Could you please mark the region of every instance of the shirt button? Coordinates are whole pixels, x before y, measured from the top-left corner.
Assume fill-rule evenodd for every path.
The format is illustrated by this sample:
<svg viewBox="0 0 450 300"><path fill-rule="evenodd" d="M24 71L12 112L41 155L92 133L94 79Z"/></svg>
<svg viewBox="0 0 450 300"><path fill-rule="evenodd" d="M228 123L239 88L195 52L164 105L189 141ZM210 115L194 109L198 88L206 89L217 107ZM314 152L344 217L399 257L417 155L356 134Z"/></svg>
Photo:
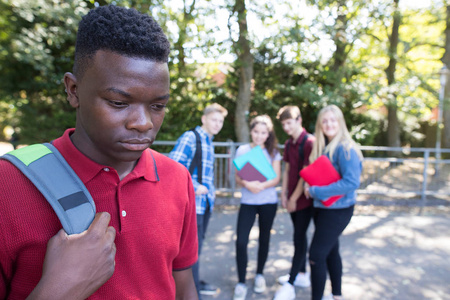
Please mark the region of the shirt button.
<svg viewBox="0 0 450 300"><path fill-rule="evenodd" d="M124 209L122 212L122 216L125 217L127 213L126 212Z"/></svg>
<svg viewBox="0 0 450 300"><path fill-rule="evenodd" d="M106 167L103 169L105 172L109 172L110 170L110 169Z"/></svg>

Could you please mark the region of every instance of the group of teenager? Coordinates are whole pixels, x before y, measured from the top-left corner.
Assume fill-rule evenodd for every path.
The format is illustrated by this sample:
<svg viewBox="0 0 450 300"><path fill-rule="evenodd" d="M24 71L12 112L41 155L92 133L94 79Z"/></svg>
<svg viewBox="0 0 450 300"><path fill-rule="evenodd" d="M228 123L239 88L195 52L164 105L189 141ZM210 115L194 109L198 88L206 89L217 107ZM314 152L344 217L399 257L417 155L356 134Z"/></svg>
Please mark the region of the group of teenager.
<svg viewBox="0 0 450 300"><path fill-rule="evenodd" d="M247 252L250 231L257 215L259 227L259 245L257 257L257 267L253 287L254 292L259 293L264 292L266 285L263 272L269 251L270 233L277 209L278 198L275 190L282 176L281 202L282 206L290 212L293 228L294 256L289 274L278 278L281 287L275 292L274 300L296 299L295 286L311 288L313 300L327 299L342 300L341 282L342 278L342 263L339 251L339 237L350 221L356 201L356 189L359 187L363 155L349 134L341 109L334 105L329 105L319 111L313 136L303 128L300 109L296 106L285 106L279 110L277 118L281 123L283 130L290 136L284 146L283 158L277 148L277 140L270 117L266 115L257 116L250 123L251 143L239 147L236 152L236 156L242 155L259 145L276 173L276 178L265 181L247 181L236 175L236 182L242 186L242 195L237 224L236 257L239 281L235 287L234 300L245 299L248 288L246 284ZM325 154L341 177L339 181L323 186L308 185L298 173L321 156ZM312 219L314 223L314 234L308 251L307 230ZM323 296L328 273L330 277L332 294ZM338 194L343 196L330 206L326 206L323 201ZM283 177L280 165L282 158L285 162ZM307 256L309 259L310 273L307 272Z"/></svg>
<svg viewBox="0 0 450 300"><path fill-rule="evenodd" d="M205 108L201 125L183 134L168 157L149 149L162 125L170 95L170 80L168 65L170 45L160 26L151 16L126 8L110 5L95 7L82 19L78 27L73 70L63 75L68 104L76 110L76 125L51 142L80 179L94 199L97 213L89 227L81 233L68 235L61 227L61 223L50 204L21 171L7 161L0 159L0 179L2 203L0 212L0 299L199 299L201 295L215 293L215 287L199 279L198 260L215 200L213 136L221 130L227 111L221 105L213 104ZM356 199L355 191L359 184L362 156L349 134L341 111L335 106L327 106L319 112L314 137L303 130L300 112L295 106L282 108L277 116L290 139L286 142L283 158L277 148L277 142L270 117L264 115L254 118L250 125L252 142L238 148L237 155L242 155L259 145L276 173L276 178L264 182L247 181L237 176L236 181L242 185L242 195L237 224L236 255L239 281L235 289L234 299L244 299L246 295L247 246L251 229L258 214L260 233L257 271L254 287L255 292L264 292L266 284L263 273L269 250L270 232L277 209L277 194L275 188L281 178L281 160L286 161L282 183L281 204L290 212L294 227L294 255L290 274L279 279L282 285L275 299L295 299L294 285L308 286L310 277L312 288L312 299L322 299L327 273L331 278L333 299L341 299L342 262L339 253L339 236L350 221ZM343 179L327 186L308 186L298 175L299 170L324 154L328 157ZM306 272L307 230L310 220L314 221L315 229L309 252L310 275ZM321 201L333 195L344 196L330 207L325 207Z"/></svg>
<svg viewBox="0 0 450 300"><path fill-rule="evenodd" d="M267 115L258 115L250 121L251 142L237 148L236 157L244 155L257 146L261 147L265 158L270 163L276 176L272 179L263 181L242 179L236 172L235 180L242 188L242 193L236 226L236 257L238 282L235 286L233 300L246 299L248 287L246 283L249 235L257 216L259 231L257 265L253 287L254 293L263 293L266 289L266 283L263 272L268 257L271 231L278 207L278 198L276 188L282 177L281 205L289 211L293 226L294 253L290 273L277 279L281 285L274 296L274 300L295 299L296 295L295 286L304 287L311 287L313 300L320 299L342 299L341 285L342 271L342 264L339 252L339 237L350 221L356 199L355 191L359 186L362 167L362 155L349 133L341 110L335 104L323 108L318 115L314 136L303 129L300 109L296 106L284 106L279 111L277 117L289 138L285 144L283 157L280 153L272 119ZM214 136L221 130L227 110L216 103L206 106L201 120L203 125L182 133L169 157L183 164L191 173L196 195L198 240L200 253L214 203L214 150L212 142ZM322 155L326 155L341 176L340 180L326 186L309 186L298 173ZM199 279L198 261L193 269L198 295L213 295L216 291L215 287ZM309 250L309 262L311 273L307 272L307 252L308 246L307 231L312 219L314 223L314 233ZM332 289L332 294L323 296L327 276L329 272ZM325 206L322 201L337 195L344 195L331 206ZM283 176L281 176L281 160L284 160ZM201 161L199 161L197 149L201 149Z"/></svg>

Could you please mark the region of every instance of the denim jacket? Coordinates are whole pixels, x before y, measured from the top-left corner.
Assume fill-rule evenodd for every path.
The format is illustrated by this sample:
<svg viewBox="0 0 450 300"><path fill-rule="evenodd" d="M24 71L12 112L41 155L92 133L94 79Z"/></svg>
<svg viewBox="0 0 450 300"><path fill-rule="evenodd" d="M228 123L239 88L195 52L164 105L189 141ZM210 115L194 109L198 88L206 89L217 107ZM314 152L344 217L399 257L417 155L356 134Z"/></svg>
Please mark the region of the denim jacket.
<svg viewBox="0 0 450 300"><path fill-rule="evenodd" d="M360 177L362 170L362 162L356 152L352 147L348 152L341 143L336 149L333 155L332 164L341 176L340 180L334 183L324 186L311 186L309 192L314 199L313 203L314 207L332 209L346 208L356 204L356 191L360 184ZM325 200L334 195L343 195L343 197L341 198L332 205L328 207L324 206L321 200ZM324 154L328 156L330 154Z"/></svg>

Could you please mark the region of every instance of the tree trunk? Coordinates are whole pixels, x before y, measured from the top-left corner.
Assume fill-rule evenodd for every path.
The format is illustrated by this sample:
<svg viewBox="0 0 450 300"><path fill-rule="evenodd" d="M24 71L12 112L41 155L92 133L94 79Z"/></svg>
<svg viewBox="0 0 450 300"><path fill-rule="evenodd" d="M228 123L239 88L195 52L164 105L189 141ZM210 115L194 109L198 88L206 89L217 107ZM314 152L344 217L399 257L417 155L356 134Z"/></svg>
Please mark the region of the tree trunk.
<svg viewBox="0 0 450 300"><path fill-rule="evenodd" d="M446 88L445 88L443 108L443 121L444 127L442 131L443 135L442 144L444 148L450 148L450 89L450 78L447 76ZM445 51L444 55L441 60L449 69L450 67L450 4L445 8L447 8L446 22L445 37Z"/></svg>
<svg viewBox="0 0 450 300"><path fill-rule="evenodd" d="M236 0L235 5L235 10L238 14L239 32L239 38L236 47L236 52L238 57L239 75L239 87L236 106L235 117L235 131L237 136L238 142L249 142L249 127L247 118L249 113L251 98L251 89L254 70L253 71L254 60L250 50L250 42L248 39L247 14L246 13L245 0Z"/></svg>
<svg viewBox="0 0 450 300"><path fill-rule="evenodd" d="M174 42L174 48L177 52L178 64L178 73L183 74L186 69L186 55L184 46L189 38L187 30L188 26L192 23L195 17L194 14L196 1L193 1L188 7L184 1L183 15L178 22L179 31L178 35L178 39Z"/></svg>
<svg viewBox="0 0 450 300"><path fill-rule="evenodd" d="M336 49L333 55L333 62L332 71L337 72L344 66L347 58L348 53L346 50L348 43L346 39L346 35L348 23L348 19L347 17L346 10L340 8L346 6L346 1L342 1L344 2L339 2L338 13L336 20L336 33L334 37L334 41L336 46Z"/></svg>
<svg viewBox="0 0 450 300"><path fill-rule="evenodd" d="M385 71L387 76L388 84L389 85L395 84L395 73L397 61L397 51L399 40L399 29L401 21L401 15L399 9L399 0L394 0L394 12L393 19L392 30L391 34L389 38L390 45L389 46L389 65ZM398 108L397 103L397 96L395 93L391 95L391 99L387 102L388 112L388 147L400 147L400 130L398 117L397 112ZM400 152L392 152L394 153L389 153L389 155L398 156Z"/></svg>

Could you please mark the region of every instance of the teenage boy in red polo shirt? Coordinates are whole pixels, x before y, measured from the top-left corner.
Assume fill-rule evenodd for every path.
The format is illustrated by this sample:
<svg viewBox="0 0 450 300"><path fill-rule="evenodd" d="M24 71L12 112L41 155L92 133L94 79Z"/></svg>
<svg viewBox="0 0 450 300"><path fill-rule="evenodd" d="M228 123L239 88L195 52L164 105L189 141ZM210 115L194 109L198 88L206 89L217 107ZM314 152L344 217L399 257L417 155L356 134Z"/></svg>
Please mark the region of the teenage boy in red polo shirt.
<svg viewBox="0 0 450 300"><path fill-rule="evenodd" d="M314 140L314 137L307 132L302 126L302 121L300 109L296 106L284 106L279 111L276 118L281 122L283 129L290 137L285 144L283 159L285 162L285 168L283 173L281 199L282 204L290 213L294 228L294 254L290 274L280 277L279 281L282 285L275 295L275 300L295 299L295 290L294 286L305 287L310 287L310 282L309 273L306 272L307 234L307 230L312 217L312 200L307 198L303 193L304 181L300 178L299 173L301 169L309 164L309 158Z"/></svg>
<svg viewBox="0 0 450 300"><path fill-rule="evenodd" d="M104 6L91 10L79 24L73 73L65 73L64 80L68 101L76 110L76 127L65 131L63 136L53 141L53 145L58 149L89 190L95 202L98 213L90 227L82 233L68 236L61 228L61 224L51 207L29 180L7 161L0 160L0 186L2 186L0 216L0 299L95 299L198 299L190 267L197 261L197 242L195 196L189 173L185 168L162 155L149 149L162 123L169 98L169 85L168 57L170 45L160 26L149 16L130 9L111 6Z"/></svg>

